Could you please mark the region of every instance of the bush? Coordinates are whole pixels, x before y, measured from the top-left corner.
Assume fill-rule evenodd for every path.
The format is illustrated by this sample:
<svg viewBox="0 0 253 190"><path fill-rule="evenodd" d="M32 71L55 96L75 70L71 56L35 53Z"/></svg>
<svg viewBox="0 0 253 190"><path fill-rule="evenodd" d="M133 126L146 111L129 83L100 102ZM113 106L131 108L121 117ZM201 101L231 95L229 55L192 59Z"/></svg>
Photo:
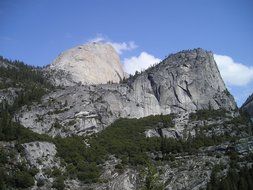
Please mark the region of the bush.
<svg viewBox="0 0 253 190"><path fill-rule="evenodd" d="M53 183L52 187L57 189L58 190L63 190L65 187L64 181L64 177L60 176L59 176L56 178L55 179Z"/></svg>
<svg viewBox="0 0 253 190"><path fill-rule="evenodd" d="M16 172L14 177L15 185L16 187L21 188L26 188L30 187L34 185L34 180L32 176L27 172L23 171L19 171L17 172Z"/></svg>
<svg viewBox="0 0 253 190"><path fill-rule="evenodd" d="M193 120L202 120L213 119L221 117L226 117L226 115L227 111L223 109L216 110L210 109L202 109L204 110L199 110L195 112L197 113L190 113L190 119Z"/></svg>

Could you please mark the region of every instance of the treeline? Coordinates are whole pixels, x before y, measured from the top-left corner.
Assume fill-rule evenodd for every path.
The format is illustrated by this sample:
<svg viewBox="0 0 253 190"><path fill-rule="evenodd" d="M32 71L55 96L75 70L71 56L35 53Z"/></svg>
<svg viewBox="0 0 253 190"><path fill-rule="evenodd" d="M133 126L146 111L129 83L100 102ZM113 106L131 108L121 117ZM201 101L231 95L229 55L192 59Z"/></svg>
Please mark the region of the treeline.
<svg viewBox="0 0 253 190"><path fill-rule="evenodd" d="M28 105L35 101L40 101L41 97L46 93L54 88L43 75L43 70L39 67L35 67L27 65L22 62L18 61L12 61L4 58L0 55L0 89L4 89L8 90L8 88L19 88L16 90L17 96L14 101L13 105L9 106L7 105L7 101L3 101L0 105L0 112L4 111L8 111L11 115L19 108L24 105Z"/></svg>
<svg viewBox="0 0 253 190"><path fill-rule="evenodd" d="M157 115L138 119L120 119L118 120L101 132L88 137L80 137L76 136L64 138L60 137L52 138L46 135L40 135L29 130L12 121L11 118L2 120L1 126L9 126L8 129L2 130L1 139L5 141L9 141L13 140L17 142L17 147L20 147L20 144L33 141L46 141L54 143L57 148L57 156L61 158L63 164L66 168L66 173L56 172L52 173L58 173L58 175L53 175L57 178L55 186L61 189L64 185L64 179L69 178L77 178L85 183L100 182L100 176L103 163L107 160L109 155L114 155L123 161L115 168L121 171L126 167L146 167L153 162L148 154L153 152L155 156L157 152L162 152L162 157L158 156L154 159L164 161L176 159L173 155L180 153L184 153L195 154L200 147L219 144L225 141L235 140L228 136L220 136L206 137L198 132L196 138L189 138L187 141L168 138L162 138L158 137L146 138L144 132L149 129L157 129L165 127L174 127L172 120L174 115ZM7 173L3 173L10 178L14 177Z"/></svg>
<svg viewBox="0 0 253 190"><path fill-rule="evenodd" d="M252 190L253 188L253 168L249 169L247 168L243 168L238 171L234 169L230 169L226 177L220 181L218 179L214 178L212 178L210 183L208 185L207 190Z"/></svg>
<svg viewBox="0 0 253 190"><path fill-rule="evenodd" d="M41 69L25 65L24 63L17 61L13 62L0 57L0 63L6 63L7 67L0 67L0 88L16 87L21 89L17 97L12 105L8 105L4 100L0 105L0 141L14 141L16 145L16 150L22 153L22 148L21 144L34 141L45 141L54 143L57 148L57 153L66 169L65 173L55 170L51 172L47 172L47 175L51 175L56 178L54 185L55 189L64 189L64 179L69 178L77 178L85 183L92 183L100 181L100 176L103 163L107 160L109 155L114 155L122 160L121 164L117 165L116 169L121 170L128 166L139 167L145 167L150 166L152 161L149 156L149 153L153 153L162 152L162 158L157 156L156 160L173 160L173 154L185 152L192 154L198 151L198 147L215 145L232 139L228 136L221 136L205 137L200 131L195 138L189 138L187 141L168 138L162 138L158 137L146 138L144 132L149 129L155 129L158 131L162 128L174 128L172 120L174 115L159 115L136 119L119 119L100 133L87 137L80 137L76 136L64 138L57 137L53 138L46 135L37 134L25 128L18 123L13 121L14 114L21 106L30 104L34 101L40 101L41 97L47 92L54 89L47 81L44 77ZM25 188L32 186L34 183L34 170L29 170L23 165L19 165L13 166L11 173L8 167L8 159L11 158L8 152L0 151L0 189ZM200 111L190 116L193 120L220 117L224 117L225 112L218 110L210 110L206 111ZM244 119L233 119L234 123L244 122ZM150 186L148 181L146 186Z"/></svg>
<svg viewBox="0 0 253 190"><path fill-rule="evenodd" d="M243 167L239 167L238 162L252 162L253 160L253 155L252 153L247 156L244 158L239 158L237 154L233 152L229 154L231 160L229 165L230 165L228 172L226 176L222 178L219 177L219 173L222 172L223 168L219 165L216 166L212 171L210 182L207 185L207 190L252 190L253 188L253 168Z"/></svg>
<svg viewBox="0 0 253 190"><path fill-rule="evenodd" d="M54 88L44 77L41 68L29 66L19 61L12 61L4 58L0 55L0 90L8 92L9 88L15 88L17 95L15 98L13 103L9 105L7 100L3 100L0 104L0 141L15 141L15 150L23 152L22 151L21 143L29 142L37 140L44 141L49 141L52 139L46 135L40 135L33 132L25 128L18 123L13 121L14 113L21 107L25 105L29 105L33 102L38 102L43 95ZM25 188L30 187L34 185L34 176L38 171L35 169L28 169L26 165L21 163L14 163L15 157L15 151L8 151L0 150L0 189Z"/></svg>
<svg viewBox="0 0 253 190"><path fill-rule="evenodd" d="M0 103L0 140L10 140L18 138L23 138L18 136L23 131L19 128L19 124L12 121L15 112L21 107L25 105L29 105L33 102L37 102L40 101L42 96L49 91L55 88L47 81L43 75L41 68L29 66L19 61L12 61L4 58L0 55L0 89L4 88L7 92L9 87L16 88L20 89L16 91L17 95L15 98L13 104L9 105L7 100L3 100ZM27 134L30 133L26 131Z"/></svg>
<svg viewBox="0 0 253 190"><path fill-rule="evenodd" d="M224 109L214 110L210 108L208 109L197 110L195 113L190 113L190 116L189 116L191 120L203 120L219 118L225 118L229 116L225 115L229 112Z"/></svg>
<svg viewBox="0 0 253 190"><path fill-rule="evenodd" d="M41 68L27 65L24 63L20 61L13 61L6 59L1 56L0 57L0 76L2 79L1 83L1 87L0 89L11 87L17 87L25 85L33 85L31 84L37 85L41 85L45 87L51 87L51 86L48 82L43 75L43 72Z"/></svg>

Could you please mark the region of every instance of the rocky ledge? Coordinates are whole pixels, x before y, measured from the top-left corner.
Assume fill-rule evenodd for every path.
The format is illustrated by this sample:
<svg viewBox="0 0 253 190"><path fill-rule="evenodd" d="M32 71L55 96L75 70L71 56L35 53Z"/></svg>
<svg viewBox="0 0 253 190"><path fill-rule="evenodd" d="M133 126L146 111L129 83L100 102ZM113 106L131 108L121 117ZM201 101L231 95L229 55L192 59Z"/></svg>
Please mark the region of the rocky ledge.
<svg viewBox="0 0 253 190"><path fill-rule="evenodd" d="M233 97L226 88L213 57L213 53L200 49L194 49L180 52L169 56L165 60L141 73L139 73L120 84L82 85L78 85L63 88L44 96L40 104L36 104L28 107L26 106L16 115L16 119L24 126L38 133L46 133L52 135L68 136L72 134L81 135L102 130L118 118L138 118L150 115L178 113L192 112L203 109L219 109L232 110L236 109L236 104Z"/></svg>

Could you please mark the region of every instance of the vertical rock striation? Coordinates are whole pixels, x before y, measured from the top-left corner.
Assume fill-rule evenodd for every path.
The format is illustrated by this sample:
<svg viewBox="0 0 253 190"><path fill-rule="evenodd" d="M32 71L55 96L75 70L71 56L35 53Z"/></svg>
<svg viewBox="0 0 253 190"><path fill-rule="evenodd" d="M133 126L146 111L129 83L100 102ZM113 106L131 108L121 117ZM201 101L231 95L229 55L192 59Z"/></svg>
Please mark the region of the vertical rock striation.
<svg viewBox="0 0 253 190"><path fill-rule="evenodd" d="M123 84L78 85L54 92L44 97L41 104L31 107L30 110L24 107L17 117L22 124L36 132L41 133L47 133L53 136L57 135L66 136L73 134L82 135L91 131L96 132L105 128L118 118L138 118L150 115L191 112L201 109L221 109L232 110L236 109L236 103L226 88L213 57L213 53L200 49L194 49L173 54L157 65L128 79L127 83ZM60 122L61 128L57 123ZM67 106L64 102L68 102Z"/></svg>
<svg viewBox="0 0 253 190"><path fill-rule="evenodd" d="M242 105L241 109L249 114L249 115L252 119L253 122L253 94L251 94L247 99L243 105Z"/></svg>

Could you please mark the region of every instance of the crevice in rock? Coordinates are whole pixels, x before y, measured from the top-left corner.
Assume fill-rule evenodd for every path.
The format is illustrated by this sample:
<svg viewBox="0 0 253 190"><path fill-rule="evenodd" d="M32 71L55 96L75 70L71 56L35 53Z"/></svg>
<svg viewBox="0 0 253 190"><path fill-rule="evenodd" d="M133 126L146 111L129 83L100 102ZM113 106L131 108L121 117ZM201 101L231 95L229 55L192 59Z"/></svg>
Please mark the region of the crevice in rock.
<svg viewBox="0 0 253 190"><path fill-rule="evenodd" d="M188 82L186 81L185 80L186 88L185 90L182 86L178 85L188 96L191 100L192 98L192 96L188 88Z"/></svg>
<svg viewBox="0 0 253 190"><path fill-rule="evenodd" d="M116 70L114 70L119 78L120 81L124 80L123 79L120 75Z"/></svg>
<svg viewBox="0 0 253 190"><path fill-rule="evenodd" d="M163 137L163 133L161 128L156 128L158 129L155 129L157 133L158 133L160 137Z"/></svg>
<svg viewBox="0 0 253 190"><path fill-rule="evenodd" d="M220 108L221 106L221 105L215 98L214 100L217 104Z"/></svg>
<svg viewBox="0 0 253 190"><path fill-rule="evenodd" d="M171 106L179 108L185 111L188 111L186 109L180 106L176 105L173 105Z"/></svg>
<svg viewBox="0 0 253 190"><path fill-rule="evenodd" d="M189 86L187 81L185 79L186 89L188 93L187 93L190 98L192 98L192 96L188 87Z"/></svg>
<svg viewBox="0 0 253 190"><path fill-rule="evenodd" d="M172 76L173 82L175 79L174 74L171 72L170 73Z"/></svg>
<svg viewBox="0 0 253 190"><path fill-rule="evenodd" d="M160 86L158 86L154 80L153 76L150 72L148 75L148 80L149 80L154 94L158 102L160 102Z"/></svg>
<svg viewBox="0 0 253 190"><path fill-rule="evenodd" d="M196 102L193 101L192 103L194 104L197 110L198 110L198 106Z"/></svg>
<svg viewBox="0 0 253 190"><path fill-rule="evenodd" d="M180 101L176 92L175 87L173 87L173 91L176 98L179 103L181 103L181 101Z"/></svg>

